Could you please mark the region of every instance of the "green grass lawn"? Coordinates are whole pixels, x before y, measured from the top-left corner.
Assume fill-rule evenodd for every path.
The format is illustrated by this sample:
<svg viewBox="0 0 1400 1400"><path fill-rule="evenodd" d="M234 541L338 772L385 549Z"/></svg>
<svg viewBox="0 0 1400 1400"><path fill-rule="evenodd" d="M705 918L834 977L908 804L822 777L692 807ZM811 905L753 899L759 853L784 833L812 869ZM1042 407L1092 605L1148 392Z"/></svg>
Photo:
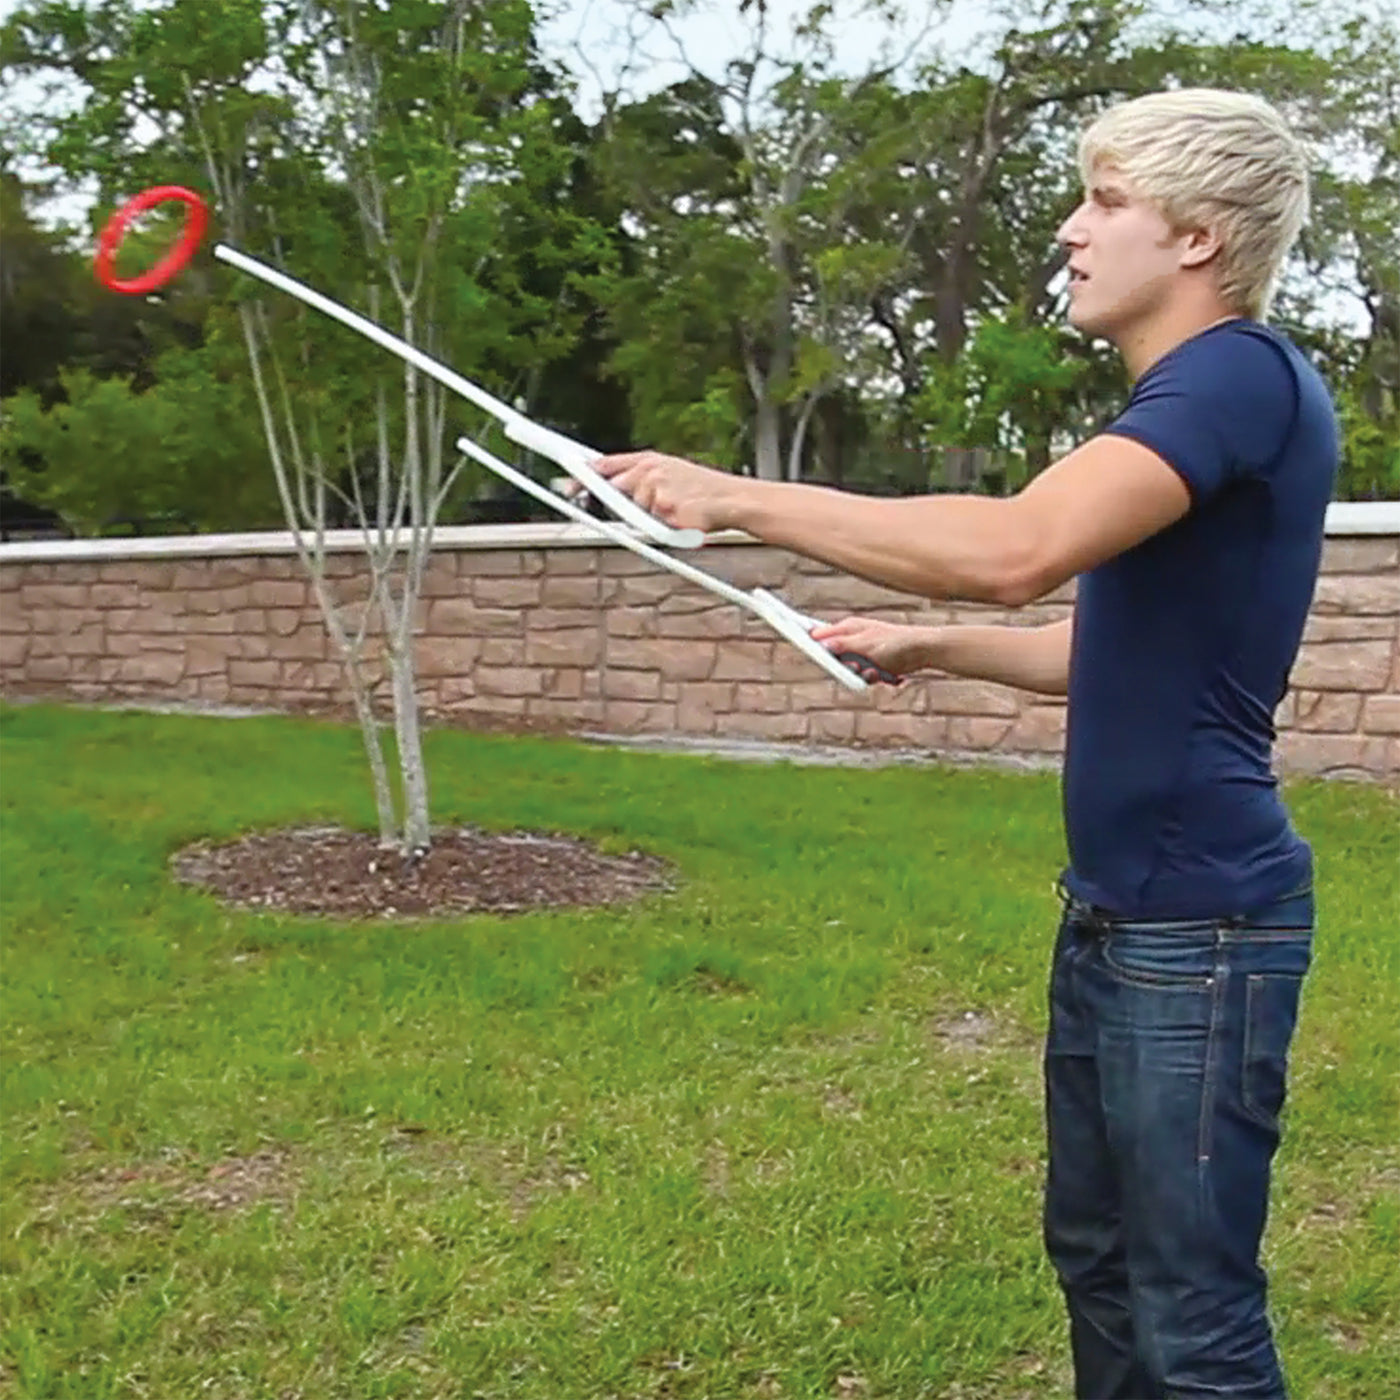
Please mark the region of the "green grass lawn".
<svg viewBox="0 0 1400 1400"><path fill-rule="evenodd" d="M1035 1397L1067 1394L1067 1352L1058 1293L1038 1243L1041 1155L1038 1040L1062 846L1054 777L928 768L837 771L613 751L564 742L437 732L428 739L436 821L567 831L663 855L678 867L677 891L626 908L371 926L234 912L168 878L168 855L188 840L286 824L373 821L358 733L328 724L271 719L237 721L24 707L3 710L3 1270L0 1274L0 1392L28 1397L548 1397ZM1362 786L1307 784L1291 792L1298 823L1319 851L1320 933L1301 1026L1269 1248L1282 1343L1298 1397L1394 1395L1400 1368L1400 812L1393 796Z"/></svg>

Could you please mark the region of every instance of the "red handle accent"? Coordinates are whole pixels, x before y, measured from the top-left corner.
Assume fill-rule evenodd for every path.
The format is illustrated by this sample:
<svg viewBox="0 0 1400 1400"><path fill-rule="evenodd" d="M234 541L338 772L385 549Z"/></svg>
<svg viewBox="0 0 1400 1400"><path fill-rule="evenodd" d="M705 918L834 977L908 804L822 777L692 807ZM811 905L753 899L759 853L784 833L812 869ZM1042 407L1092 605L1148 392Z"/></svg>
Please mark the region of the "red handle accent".
<svg viewBox="0 0 1400 1400"><path fill-rule="evenodd" d="M187 265L203 236L208 224L209 212L205 201L195 192L182 186L160 185L142 191L113 213L99 236L94 271L98 279L111 290L128 294L142 294L162 286ZM135 277L123 279L117 277L113 265L116 252L132 219L155 206L168 201L181 201L187 206L188 212L185 224L177 241L153 267Z"/></svg>

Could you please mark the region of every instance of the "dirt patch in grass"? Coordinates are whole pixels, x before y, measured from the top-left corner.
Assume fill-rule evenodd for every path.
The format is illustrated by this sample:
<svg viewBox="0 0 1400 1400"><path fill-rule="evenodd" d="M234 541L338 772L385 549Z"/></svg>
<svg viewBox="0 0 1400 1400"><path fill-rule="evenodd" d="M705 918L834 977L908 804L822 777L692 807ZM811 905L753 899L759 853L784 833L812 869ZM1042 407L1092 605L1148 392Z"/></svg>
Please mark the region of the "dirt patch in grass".
<svg viewBox="0 0 1400 1400"><path fill-rule="evenodd" d="M286 1149L268 1148L248 1155L225 1158L204 1167L173 1155L170 1159L126 1167L107 1167L80 1179L76 1197L96 1212L116 1207L164 1211L175 1205L223 1213L243 1209L266 1201L285 1206L296 1192Z"/></svg>
<svg viewBox="0 0 1400 1400"><path fill-rule="evenodd" d="M431 849L415 858L381 847L375 835L333 827L307 827L252 834L227 844L195 843L172 857L173 874L181 882L206 888L236 907L360 919L410 917L478 912L509 913L541 908L592 906L623 902L672 887L664 862L637 851L611 856L577 837L527 832L491 833L469 828L436 831Z"/></svg>
<svg viewBox="0 0 1400 1400"><path fill-rule="evenodd" d="M967 1051L990 1049L999 1036L999 1026L990 1014L974 1010L967 1010L962 1012L938 1017L931 1021L929 1030L934 1039L951 1048Z"/></svg>

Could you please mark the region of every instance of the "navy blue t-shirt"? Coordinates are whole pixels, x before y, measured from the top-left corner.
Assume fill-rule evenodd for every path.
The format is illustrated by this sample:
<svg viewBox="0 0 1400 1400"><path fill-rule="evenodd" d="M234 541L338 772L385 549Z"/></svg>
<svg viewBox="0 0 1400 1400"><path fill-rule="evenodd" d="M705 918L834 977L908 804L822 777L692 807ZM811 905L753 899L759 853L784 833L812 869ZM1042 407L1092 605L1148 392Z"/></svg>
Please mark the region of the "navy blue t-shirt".
<svg viewBox="0 0 1400 1400"><path fill-rule="evenodd" d="M1137 380L1125 410L1105 431L1146 445L1180 474L1190 491L1191 507L1175 524L1079 578L1070 669L1063 798L1070 860L1066 883L1078 897L1120 914L1151 920L1248 914L1309 881L1312 852L1292 828L1272 774L1273 714L1284 694L1312 599L1339 450L1333 407L1323 380L1288 340L1256 322L1234 319L1201 332L1166 355Z"/></svg>

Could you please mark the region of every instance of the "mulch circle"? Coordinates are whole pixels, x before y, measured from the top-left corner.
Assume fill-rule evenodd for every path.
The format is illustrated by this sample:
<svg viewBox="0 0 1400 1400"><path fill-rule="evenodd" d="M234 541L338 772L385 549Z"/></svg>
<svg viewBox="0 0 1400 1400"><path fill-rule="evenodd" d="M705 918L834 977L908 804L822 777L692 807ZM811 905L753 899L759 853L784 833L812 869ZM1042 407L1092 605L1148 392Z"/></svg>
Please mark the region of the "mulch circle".
<svg viewBox="0 0 1400 1400"><path fill-rule="evenodd" d="M586 841L565 835L528 832L493 833L467 827L434 831L431 849L415 859L381 846L376 835L333 827L306 827L251 834L227 844L196 843L173 855L172 868L177 880L210 890L227 903L244 908L369 920L480 912L510 913L542 908L592 906L618 903L672 888L666 864L637 850L618 856L605 854Z"/></svg>

